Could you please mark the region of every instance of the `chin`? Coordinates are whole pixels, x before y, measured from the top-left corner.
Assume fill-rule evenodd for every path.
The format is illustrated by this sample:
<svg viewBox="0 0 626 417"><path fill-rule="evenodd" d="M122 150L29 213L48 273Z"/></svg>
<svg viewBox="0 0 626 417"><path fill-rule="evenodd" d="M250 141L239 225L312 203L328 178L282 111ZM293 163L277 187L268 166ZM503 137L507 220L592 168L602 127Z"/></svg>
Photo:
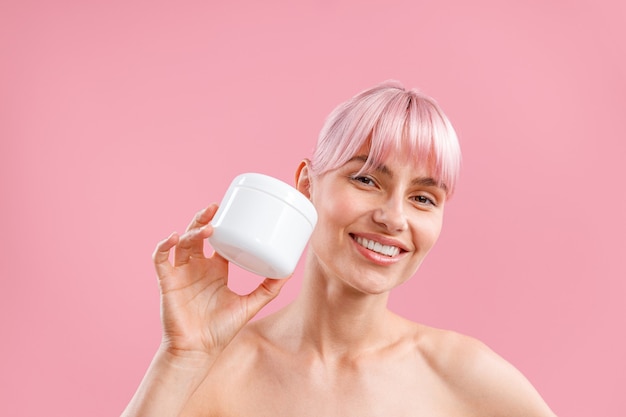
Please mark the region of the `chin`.
<svg viewBox="0 0 626 417"><path fill-rule="evenodd" d="M393 277L377 274L367 274L367 273L347 282L352 288L358 292L369 295L379 295L388 293L393 289L400 285L404 281L399 282Z"/></svg>

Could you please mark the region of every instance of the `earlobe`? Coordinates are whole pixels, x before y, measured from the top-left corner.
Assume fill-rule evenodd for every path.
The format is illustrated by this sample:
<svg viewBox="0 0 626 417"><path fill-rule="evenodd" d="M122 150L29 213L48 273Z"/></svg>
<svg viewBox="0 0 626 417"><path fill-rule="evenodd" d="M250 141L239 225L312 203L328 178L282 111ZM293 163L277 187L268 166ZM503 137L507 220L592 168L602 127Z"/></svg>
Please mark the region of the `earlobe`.
<svg viewBox="0 0 626 417"><path fill-rule="evenodd" d="M295 175L296 188L303 194L310 199L311 195L310 188L311 188L310 167L310 159L303 159L299 165Z"/></svg>

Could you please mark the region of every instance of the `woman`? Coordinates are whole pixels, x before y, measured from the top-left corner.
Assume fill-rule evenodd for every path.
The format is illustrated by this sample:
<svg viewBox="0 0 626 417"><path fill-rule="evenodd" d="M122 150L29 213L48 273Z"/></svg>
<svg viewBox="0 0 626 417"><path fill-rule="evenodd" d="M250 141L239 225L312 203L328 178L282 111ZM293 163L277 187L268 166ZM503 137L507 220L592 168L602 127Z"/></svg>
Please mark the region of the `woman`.
<svg viewBox="0 0 626 417"><path fill-rule="evenodd" d="M217 254L205 258L202 242L212 234L211 221L218 207L213 205L198 213L183 235L173 234L158 245L153 255L162 295L163 341L124 416L448 416L555 416L523 375L476 339L410 322L386 309L389 292L414 275L441 232L445 202L453 194L461 156L456 136L447 118L432 99L394 83L386 83L356 95L331 113L322 131L312 160L302 160L296 172L296 188L311 200L318 212L318 223L309 241L301 292L295 301L276 313L257 321L249 322L260 309L277 296L286 280L265 279L254 292L241 297L227 288L228 262ZM174 249L174 263L169 262L170 250Z"/></svg>

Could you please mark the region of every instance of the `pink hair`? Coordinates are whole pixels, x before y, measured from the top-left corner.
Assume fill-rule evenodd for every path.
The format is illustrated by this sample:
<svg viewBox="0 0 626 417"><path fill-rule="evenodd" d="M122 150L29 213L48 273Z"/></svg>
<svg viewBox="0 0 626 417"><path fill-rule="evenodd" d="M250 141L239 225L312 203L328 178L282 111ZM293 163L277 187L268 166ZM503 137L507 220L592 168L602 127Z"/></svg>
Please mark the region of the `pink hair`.
<svg viewBox="0 0 626 417"><path fill-rule="evenodd" d="M357 94L349 100L339 105L328 117L320 133L311 164L312 175L320 175L340 167L353 157L365 145L369 145L369 156L362 170L366 172L382 164L391 151L405 156L407 160L420 164L429 164L431 171L430 175L446 190L448 198L453 194L460 168L461 153L456 134L450 122L438 105L433 99L415 90L406 90L399 82L389 81Z"/></svg>

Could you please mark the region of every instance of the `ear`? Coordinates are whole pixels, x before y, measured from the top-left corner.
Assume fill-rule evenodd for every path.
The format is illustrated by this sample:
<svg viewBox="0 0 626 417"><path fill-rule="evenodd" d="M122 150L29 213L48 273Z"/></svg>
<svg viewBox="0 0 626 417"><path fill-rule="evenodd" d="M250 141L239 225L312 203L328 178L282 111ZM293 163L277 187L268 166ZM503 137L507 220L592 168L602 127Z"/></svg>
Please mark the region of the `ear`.
<svg viewBox="0 0 626 417"><path fill-rule="evenodd" d="M310 160L308 159L303 159L299 165L295 174L295 178L296 188L309 199L311 198L311 191Z"/></svg>

